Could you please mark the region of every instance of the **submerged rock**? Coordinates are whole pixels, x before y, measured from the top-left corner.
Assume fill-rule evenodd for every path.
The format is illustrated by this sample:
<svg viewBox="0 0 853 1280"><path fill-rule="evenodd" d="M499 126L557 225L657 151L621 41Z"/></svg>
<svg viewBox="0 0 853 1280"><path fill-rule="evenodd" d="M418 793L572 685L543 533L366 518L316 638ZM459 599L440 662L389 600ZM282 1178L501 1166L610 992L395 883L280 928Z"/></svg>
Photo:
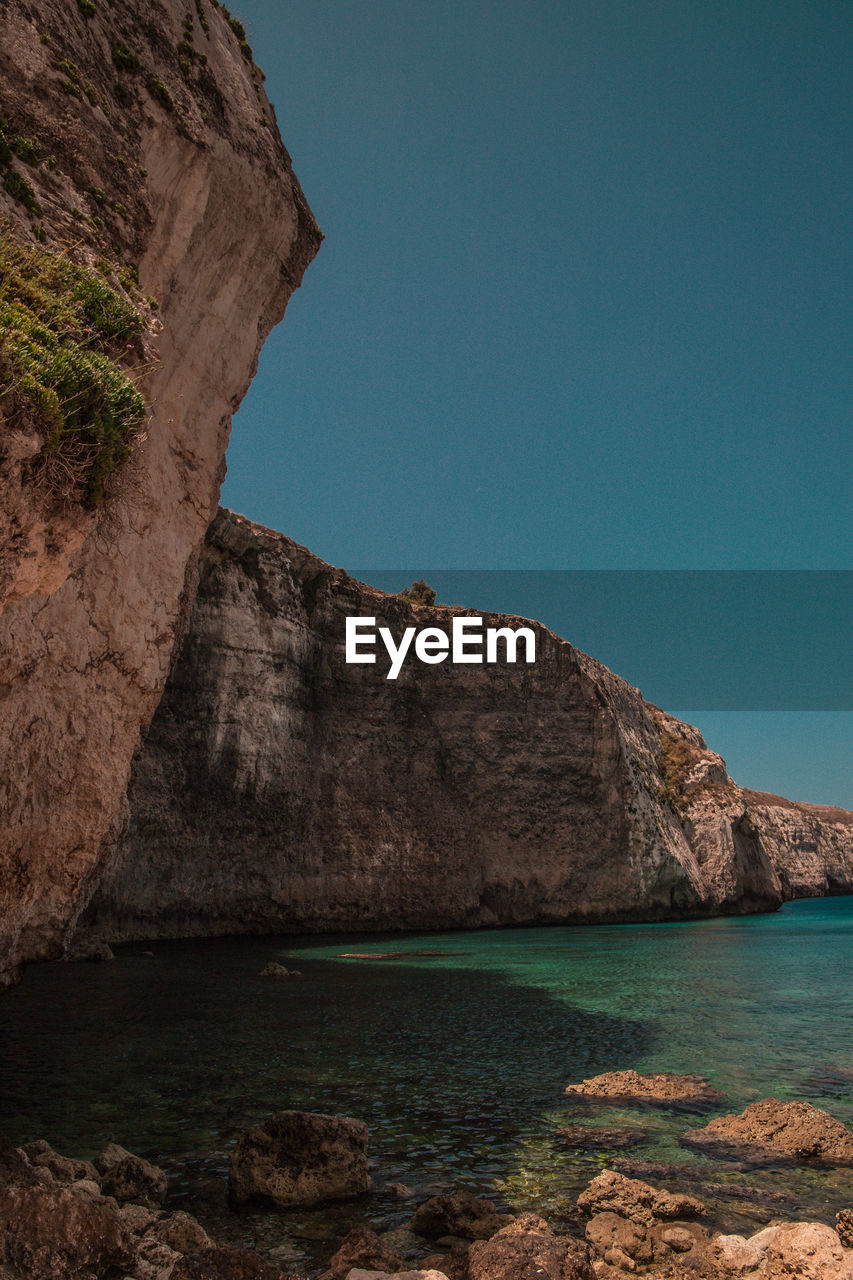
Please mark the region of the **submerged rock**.
<svg viewBox="0 0 853 1280"><path fill-rule="evenodd" d="M164 1200L167 1189L167 1179L163 1171L143 1158L137 1156L116 1144L109 1144L95 1160L95 1165L101 1176L101 1186L104 1194L113 1197L120 1202L133 1202L152 1208L158 1208Z"/></svg>
<svg viewBox="0 0 853 1280"><path fill-rule="evenodd" d="M533 1214L524 1214L504 1227L487 1241L472 1244L469 1254L469 1280L595 1280L587 1246L579 1240L555 1235L546 1221Z"/></svg>
<svg viewBox="0 0 853 1280"><path fill-rule="evenodd" d="M350 1198L369 1190L371 1186L366 1154L368 1131L365 1123L355 1118L294 1111L282 1111L241 1135L231 1158L229 1180L232 1195L239 1202L261 1197L282 1205L316 1205L326 1201Z"/></svg>
<svg viewBox="0 0 853 1280"><path fill-rule="evenodd" d="M638 1145L647 1140L647 1135L640 1130L620 1127L599 1128L580 1125L566 1125L555 1131L554 1138L559 1144L579 1149L604 1150L616 1150Z"/></svg>
<svg viewBox="0 0 853 1280"><path fill-rule="evenodd" d="M853 1133L828 1113L802 1101L784 1102L771 1098L752 1103L742 1113L717 1117L704 1128L689 1130L680 1139L686 1145L700 1149L712 1155L736 1155L754 1162L786 1157L795 1160L817 1160L829 1163L853 1165Z"/></svg>
<svg viewBox="0 0 853 1280"><path fill-rule="evenodd" d="M510 1215L498 1213L492 1201L476 1197L469 1191L461 1190L448 1194L434 1196L418 1207L410 1223L411 1229L419 1235L431 1240L439 1240L445 1237L459 1237L471 1240L487 1240L512 1220Z"/></svg>
<svg viewBox="0 0 853 1280"><path fill-rule="evenodd" d="M278 962L269 961L261 971L260 976L265 977L284 978L302 977L301 972L296 970L289 970Z"/></svg>
<svg viewBox="0 0 853 1280"><path fill-rule="evenodd" d="M671 1073L654 1073L642 1075L630 1069L605 1073L568 1086L565 1091L567 1095L591 1099L637 1100L660 1103L714 1104L723 1098L723 1094L711 1086L703 1076Z"/></svg>

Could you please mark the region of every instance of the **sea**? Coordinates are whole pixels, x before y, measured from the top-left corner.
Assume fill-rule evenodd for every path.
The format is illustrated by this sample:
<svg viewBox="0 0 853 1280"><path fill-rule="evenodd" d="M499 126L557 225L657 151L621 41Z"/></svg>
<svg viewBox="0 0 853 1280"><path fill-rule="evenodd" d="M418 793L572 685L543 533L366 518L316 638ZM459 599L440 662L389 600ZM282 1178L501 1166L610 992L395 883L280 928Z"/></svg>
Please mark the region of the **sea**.
<svg viewBox="0 0 853 1280"><path fill-rule="evenodd" d="M576 1197L596 1173L609 1167L704 1199L711 1225L748 1234L770 1221L804 1217L833 1223L836 1210L853 1205L853 1171L780 1163L754 1166L698 1154L680 1142L684 1132L760 1098L805 1099L853 1127L853 896L790 902L777 913L694 922L508 929L400 935L233 938L131 944L117 949L115 962L31 965L19 986L0 996L0 1131L18 1144L44 1137L62 1154L91 1157L112 1140L164 1167L171 1183L167 1205L194 1213L217 1240L269 1250L277 1260L316 1275L351 1226L369 1225L382 1232L405 1224L421 1199L462 1186L512 1212L537 1211L559 1229L581 1230ZM368 1123L374 1191L354 1201L310 1211L233 1205L227 1194L227 1159L240 1132L282 1108L352 1115ZM592 1105L566 1096L566 1086L597 1073L628 1068L701 1074L725 1094L723 1103L704 1110L652 1105ZM289 980L260 976L269 960L300 972Z"/></svg>

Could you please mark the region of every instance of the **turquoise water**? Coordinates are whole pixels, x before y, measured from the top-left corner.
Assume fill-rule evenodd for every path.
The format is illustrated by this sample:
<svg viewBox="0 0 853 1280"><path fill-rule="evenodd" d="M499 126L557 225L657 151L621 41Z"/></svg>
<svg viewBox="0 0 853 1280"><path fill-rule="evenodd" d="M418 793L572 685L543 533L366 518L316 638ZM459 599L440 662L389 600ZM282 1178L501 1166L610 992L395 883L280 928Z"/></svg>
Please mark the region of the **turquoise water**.
<svg viewBox="0 0 853 1280"><path fill-rule="evenodd" d="M574 1198L598 1169L638 1160L656 1183L692 1190L708 1201L714 1222L747 1231L775 1215L833 1218L837 1208L853 1203L851 1171L748 1169L693 1155L677 1139L702 1117L668 1109L585 1106L565 1098L564 1085L594 1073L628 1067L702 1073L727 1095L721 1110L737 1110L758 1097L804 1098L853 1126L853 897L790 903L779 914L683 924L528 929L382 938L236 939L162 943L122 949L112 965L37 965L0 1002L0 1111L3 1130L17 1142L44 1137L65 1154L91 1155L112 1139L162 1164L170 1173L173 1203L189 1208L222 1238L288 1250L307 1265L320 1266L337 1240L357 1221L385 1228L404 1222L412 1210L384 1188L401 1180L420 1198L451 1184L468 1186L517 1210L535 1208L559 1224L575 1222ZM289 1107L353 1114L369 1124L376 1192L350 1205L310 1214L230 1209L224 1187L228 1153L239 1131L275 1110ZM556 1130L569 1123L630 1126L642 1140L628 1151L582 1150L562 1144ZM258 976L270 958L302 970L303 978L282 982Z"/></svg>

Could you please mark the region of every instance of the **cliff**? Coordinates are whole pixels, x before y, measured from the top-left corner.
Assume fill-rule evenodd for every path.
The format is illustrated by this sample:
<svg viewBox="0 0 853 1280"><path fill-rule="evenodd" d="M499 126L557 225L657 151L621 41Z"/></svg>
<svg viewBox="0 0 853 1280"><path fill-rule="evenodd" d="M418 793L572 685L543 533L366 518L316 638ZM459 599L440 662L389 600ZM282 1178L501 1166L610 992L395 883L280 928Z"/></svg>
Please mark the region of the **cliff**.
<svg viewBox="0 0 853 1280"><path fill-rule="evenodd" d="M655 920L777 908L789 888L779 863L778 822L732 782L697 730L650 706L633 687L534 622L538 658L533 666L404 665L396 681L385 680L385 668L344 663L345 616L372 616L398 636L405 625L444 627L461 610L415 605L364 586L281 535L221 510L208 533L189 632L133 771L130 825L84 917L86 929L112 939L256 931L426 928L567 921ZM838 846L838 862L853 867L850 827ZM817 842L836 838L817 821ZM519 624L519 619L490 618L492 625Z"/></svg>
<svg viewBox="0 0 853 1280"><path fill-rule="evenodd" d="M317 248L321 237L297 183L242 29L215 0L38 0L0 0L0 306L5 307L0 357L0 785L0 983L12 979L22 961L56 955L99 874L104 840L119 822L132 756L159 700L194 594L198 549L215 511L231 418L254 372L260 347Z"/></svg>

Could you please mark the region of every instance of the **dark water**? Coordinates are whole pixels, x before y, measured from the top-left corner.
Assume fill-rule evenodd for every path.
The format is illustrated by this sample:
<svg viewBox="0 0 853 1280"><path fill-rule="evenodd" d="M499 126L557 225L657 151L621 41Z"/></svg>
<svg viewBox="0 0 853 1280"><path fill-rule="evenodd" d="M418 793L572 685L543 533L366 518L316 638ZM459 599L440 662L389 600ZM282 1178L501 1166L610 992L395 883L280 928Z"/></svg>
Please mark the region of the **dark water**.
<svg viewBox="0 0 853 1280"><path fill-rule="evenodd" d="M776 915L671 925L533 929L366 939L233 939L124 948L109 965L46 965L30 969L21 985L0 998L0 1127L17 1142L44 1136L63 1153L89 1156L113 1139L165 1166L172 1180L171 1201L195 1212L218 1237L283 1250L315 1266L354 1222L389 1228L406 1220L413 1209L383 1188L404 1181L420 1198L450 1184L468 1186L515 1209L537 1208L557 1225L573 1222L577 1192L601 1169L628 1158L657 1165L652 1181L691 1190L708 1200L715 1223L747 1231L774 1216L833 1218L837 1208L853 1203L852 1172L779 1167L747 1170L691 1154L677 1137L702 1118L666 1109L580 1107L562 1094L567 1083L601 1071L628 1067L705 1073L727 1096L723 1110L737 1110L758 1097L805 1098L853 1125L853 897L792 903ZM228 1153L240 1130L283 1107L340 1112L362 1117L370 1127L376 1192L355 1203L309 1214L230 1209L225 1187ZM626 1125L641 1132L641 1143L628 1151L588 1151L562 1144L555 1131L567 1123ZM258 976L270 958L302 969L302 979L282 982ZM342 952L380 953L383 958L343 959Z"/></svg>

